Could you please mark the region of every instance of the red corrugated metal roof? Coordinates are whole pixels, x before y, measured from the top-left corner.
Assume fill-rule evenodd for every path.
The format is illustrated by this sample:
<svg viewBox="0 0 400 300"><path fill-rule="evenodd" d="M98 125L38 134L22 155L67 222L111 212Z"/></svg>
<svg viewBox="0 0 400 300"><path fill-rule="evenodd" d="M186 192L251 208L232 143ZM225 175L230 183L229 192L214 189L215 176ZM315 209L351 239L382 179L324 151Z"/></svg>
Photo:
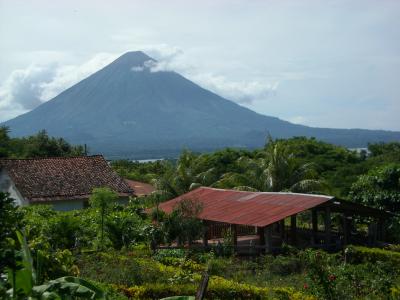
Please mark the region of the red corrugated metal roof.
<svg viewBox="0 0 400 300"><path fill-rule="evenodd" d="M168 213L172 211L176 204L180 201L186 199L199 202L202 206L202 210L199 216L200 219L227 223L232 224L246 225L263 227L276 222L290 216L315 207L331 200L334 198L330 196L290 193L251 192L201 187L169 201L160 204L160 209Z"/></svg>

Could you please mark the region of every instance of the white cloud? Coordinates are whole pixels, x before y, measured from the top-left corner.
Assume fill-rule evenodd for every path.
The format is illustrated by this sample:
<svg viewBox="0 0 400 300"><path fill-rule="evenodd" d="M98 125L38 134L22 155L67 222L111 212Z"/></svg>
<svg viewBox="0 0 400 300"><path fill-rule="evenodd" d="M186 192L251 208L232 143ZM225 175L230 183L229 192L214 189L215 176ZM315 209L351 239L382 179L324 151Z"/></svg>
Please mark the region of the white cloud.
<svg viewBox="0 0 400 300"><path fill-rule="evenodd" d="M67 88L75 84L110 63L118 55L106 53L99 53L81 65L68 65L62 66L55 64L50 64L41 66L33 64L24 69L14 70L6 80L0 87L0 122L4 121L26 112L51 99Z"/></svg>
<svg viewBox="0 0 400 300"><path fill-rule="evenodd" d="M201 86L214 92L230 100L243 104L249 104L254 101L263 100L270 96L275 94L279 84L278 79L264 78L256 80L238 81L233 80L221 75L217 75L199 70L195 63L191 61L179 47L169 47L166 45L156 45L154 46L144 46L145 52L158 59L155 61L149 61L144 64L145 68L149 68L151 72L175 71L183 75Z"/></svg>
<svg viewBox="0 0 400 300"><path fill-rule="evenodd" d="M117 56L116 54L104 53L98 53L86 62L80 65L74 65L60 66L56 69L54 77L50 81L39 83L42 90L40 97L42 101L47 101L58 95L59 93L75 84L104 67L113 61Z"/></svg>
<svg viewBox="0 0 400 300"><path fill-rule="evenodd" d="M295 124L299 124L303 125L307 124L308 119L306 117L302 116L294 116L290 118L289 117L288 121L293 123Z"/></svg>
<svg viewBox="0 0 400 300"><path fill-rule="evenodd" d="M40 100L41 88L39 83L44 82L50 79L53 73L46 67L32 65L24 69L14 70L9 77L0 88L0 104L3 108L6 105L18 104L21 108L30 109L40 104Z"/></svg>
<svg viewBox="0 0 400 300"><path fill-rule="evenodd" d="M41 104L42 102L41 96L42 90L41 84L50 81L53 75L54 75L52 69L48 67L43 67L34 65L30 65L25 69L14 70L7 79L0 87L0 121L4 121L8 119L30 110Z"/></svg>
<svg viewBox="0 0 400 300"><path fill-rule="evenodd" d="M200 74L189 76L193 81L210 90L230 100L243 104L249 104L255 101L262 101L275 94L279 85L278 81L263 80L237 81L230 80L223 76L210 73L203 73L205 74Z"/></svg>

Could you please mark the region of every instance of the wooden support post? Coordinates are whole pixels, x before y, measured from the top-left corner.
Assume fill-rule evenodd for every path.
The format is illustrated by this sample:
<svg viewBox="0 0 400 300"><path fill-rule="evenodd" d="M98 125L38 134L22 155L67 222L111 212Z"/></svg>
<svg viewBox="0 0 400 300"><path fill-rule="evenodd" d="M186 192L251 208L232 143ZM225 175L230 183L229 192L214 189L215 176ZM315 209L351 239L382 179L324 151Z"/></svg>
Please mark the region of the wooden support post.
<svg viewBox="0 0 400 300"><path fill-rule="evenodd" d="M289 217L291 218L290 231L291 244L292 246L296 246L297 244L297 216L296 214Z"/></svg>
<svg viewBox="0 0 400 300"><path fill-rule="evenodd" d="M284 219L279 221L280 239L281 240L280 242L281 246L282 244L285 240L285 223Z"/></svg>
<svg viewBox="0 0 400 300"><path fill-rule="evenodd" d="M316 245L318 242L317 238L318 230L318 216L317 211L316 209L312 209L312 245Z"/></svg>
<svg viewBox="0 0 400 300"><path fill-rule="evenodd" d="M324 219L325 227L325 244L327 248L330 248L331 244L331 211L330 207L326 207L325 210L325 221Z"/></svg>
<svg viewBox="0 0 400 300"><path fill-rule="evenodd" d="M233 241L234 248L235 247L237 246L237 232L238 234L237 230L237 226L236 224L232 224Z"/></svg>
<svg viewBox="0 0 400 300"><path fill-rule="evenodd" d="M203 245L206 249L208 246L208 242L209 234L208 236L209 231L208 226L208 222L205 220L203 220Z"/></svg>
<svg viewBox="0 0 400 300"><path fill-rule="evenodd" d="M385 241L385 220L383 219L379 219L378 222L378 240L381 241Z"/></svg>
<svg viewBox="0 0 400 300"><path fill-rule="evenodd" d="M272 238L273 228L273 224L271 224L265 227L265 241L266 251L267 253L271 253L272 251L273 243Z"/></svg>
<svg viewBox="0 0 400 300"><path fill-rule="evenodd" d="M348 217L349 217L348 213L346 212L344 212L342 216L343 228L343 246L345 246L349 244L350 242L350 226Z"/></svg>
<svg viewBox="0 0 400 300"><path fill-rule="evenodd" d="M259 245L261 246L265 245L265 232L264 227L257 227L257 233L259 237Z"/></svg>
<svg viewBox="0 0 400 300"><path fill-rule="evenodd" d="M368 237L369 245L372 246L376 245L377 235L377 224L375 223L370 223L368 227Z"/></svg>
<svg viewBox="0 0 400 300"><path fill-rule="evenodd" d="M207 272L204 272L201 279L200 285L196 293L195 300L203 300L205 296L207 289L209 280L209 276Z"/></svg>

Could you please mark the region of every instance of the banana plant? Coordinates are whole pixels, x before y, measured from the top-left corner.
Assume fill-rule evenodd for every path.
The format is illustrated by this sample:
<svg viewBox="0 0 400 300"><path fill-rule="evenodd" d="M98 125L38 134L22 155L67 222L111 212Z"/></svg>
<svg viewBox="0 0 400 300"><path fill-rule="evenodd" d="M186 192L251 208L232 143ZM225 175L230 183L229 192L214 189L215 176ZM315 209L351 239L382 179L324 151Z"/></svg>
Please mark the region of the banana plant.
<svg viewBox="0 0 400 300"><path fill-rule="evenodd" d="M195 297L193 296L171 296L173 297L169 297L160 299L161 300L195 300Z"/></svg>
<svg viewBox="0 0 400 300"><path fill-rule="evenodd" d="M34 286L32 289L32 295L33 299L37 298L43 300L51 299L70 300L78 298L79 299L106 299L105 293L99 289L88 281L76 277L68 276L52 280L45 284L38 286Z"/></svg>
<svg viewBox="0 0 400 300"><path fill-rule="evenodd" d="M7 292L9 299L20 299L21 297L32 300L37 299L45 300L50 299L62 300L83 299L107 300L107 296L103 291L87 281L76 277L69 276L63 277L53 280L41 285L38 285L36 272L33 266L33 262L30 250L27 244L25 236L21 232L17 231L16 234L20 247L20 254L18 258L14 255L15 264L11 267L9 267L7 277L11 287Z"/></svg>

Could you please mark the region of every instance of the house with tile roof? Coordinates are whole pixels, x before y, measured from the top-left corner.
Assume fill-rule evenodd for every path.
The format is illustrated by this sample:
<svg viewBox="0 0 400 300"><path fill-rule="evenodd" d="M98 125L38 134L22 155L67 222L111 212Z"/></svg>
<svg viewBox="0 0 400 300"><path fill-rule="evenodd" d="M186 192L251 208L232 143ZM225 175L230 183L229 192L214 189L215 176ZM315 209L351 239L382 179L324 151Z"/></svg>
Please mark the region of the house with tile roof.
<svg viewBox="0 0 400 300"><path fill-rule="evenodd" d="M84 208L87 204L89 198L94 188L103 187L107 187L118 193L120 203L126 203L130 196L134 196L134 191L125 180L118 175L101 155L94 156L67 157L47 158L17 159L0 159L0 191L9 193L12 198L15 199L17 205L25 206L35 204L51 204L57 210L70 210Z"/></svg>

